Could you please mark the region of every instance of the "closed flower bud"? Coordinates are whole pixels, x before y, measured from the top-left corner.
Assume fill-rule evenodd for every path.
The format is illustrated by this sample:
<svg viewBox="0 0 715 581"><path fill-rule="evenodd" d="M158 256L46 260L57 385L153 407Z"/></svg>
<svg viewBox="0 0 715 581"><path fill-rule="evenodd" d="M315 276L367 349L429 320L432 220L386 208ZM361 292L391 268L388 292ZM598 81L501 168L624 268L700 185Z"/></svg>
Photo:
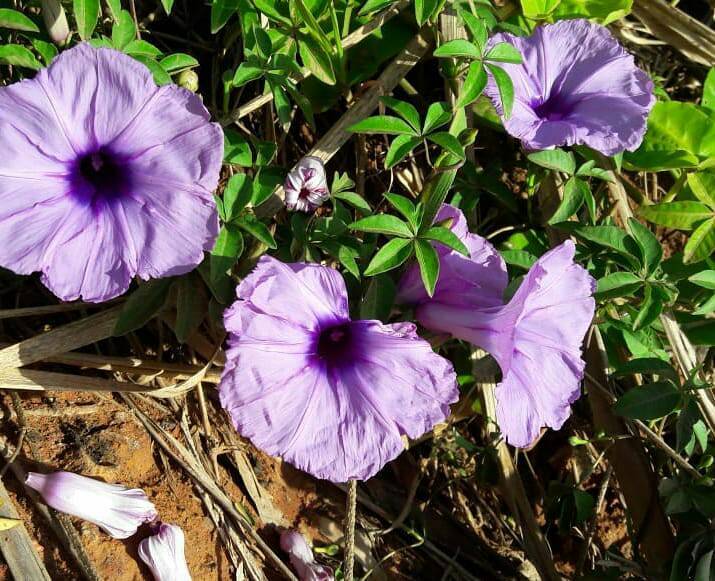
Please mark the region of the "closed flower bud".
<svg viewBox="0 0 715 581"><path fill-rule="evenodd" d="M53 42L60 45L64 43L70 34L70 31L66 14L59 0L41 0L42 16L49 35Z"/></svg>
<svg viewBox="0 0 715 581"><path fill-rule="evenodd" d="M177 84L182 87L194 93L198 91L199 85L199 79L198 75L195 71L191 70L186 70L179 74L177 80Z"/></svg>
<svg viewBox="0 0 715 581"><path fill-rule="evenodd" d="M154 535L146 538L139 543L138 550L139 557L150 569L156 581L191 581L191 576L187 565L184 551L185 539L182 529L176 525L161 523Z"/></svg>
<svg viewBox="0 0 715 581"><path fill-rule="evenodd" d="M29 472L24 483L39 493L47 504L56 510L94 523L114 538L123 539L132 536L141 524L154 520L158 512L141 489L128 489L120 485L110 484L69 472L61 471L48 474Z"/></svg>
<svg viewBox="0 0 715 581"><path fill-rule="evenodd" d="M315 562L313 554L304 537L298 532L294 530L290 530L281 534L280 543L282 549L290 555L290 563L298 574L300 581L334 581L335 577L330 569Z"/></svg>
<svg viewBox="0 0 715 581"><path fill-rule="evenodd" d="M330 194L327 183L325 168L322 161L316 157L308 156L301 159L293 170L289 172L284 185L286 207L290 210L297 210L307 212L311 212L320 206L328 199Z"/></svg>

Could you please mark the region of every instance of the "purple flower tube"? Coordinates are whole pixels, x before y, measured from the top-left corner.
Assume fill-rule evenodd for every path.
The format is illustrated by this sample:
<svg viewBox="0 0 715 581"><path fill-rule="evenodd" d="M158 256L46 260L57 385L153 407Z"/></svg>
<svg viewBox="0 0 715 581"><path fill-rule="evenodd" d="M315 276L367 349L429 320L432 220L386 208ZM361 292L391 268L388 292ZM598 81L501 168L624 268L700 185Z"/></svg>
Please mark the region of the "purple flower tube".
<svg viewBox="0 0 715 581"><path fill-rule="evenodd" d="M155 534L144 539L139 543L138 550L139 557L150 569L156 581L191 581L191 576L187 564L184 551L185 543L185 537L181 528L176 525L160 523Z"/></svg>

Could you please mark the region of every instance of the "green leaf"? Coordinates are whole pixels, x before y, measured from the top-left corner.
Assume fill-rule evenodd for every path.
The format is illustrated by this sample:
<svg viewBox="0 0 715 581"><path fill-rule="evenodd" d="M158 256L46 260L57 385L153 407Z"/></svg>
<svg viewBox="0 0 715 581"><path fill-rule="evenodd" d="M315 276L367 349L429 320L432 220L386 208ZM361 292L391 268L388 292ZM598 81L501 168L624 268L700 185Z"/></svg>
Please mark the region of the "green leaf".
<svg viewBox="0 0 715 581"><path fill-rule="evenodd" d="M380 115L367 118L349 127L348 130L355 133L378 134L399 135L403 134L408 135L417 135L414 129L411 128L410 125L400 118L384 115Z"/></svg>
<svg viewBox="0 0 715 581"><path fill-rule="evenodd" d="M715 110L715 68L711 68L706 77L703 87L703 93L701 102L702 106L710 110Z"/></svg>
<svg viewBox="0 0 715 581"><path fill-rule="evenodd" d="M576 235L584 239L594 243L611 249L623 255L637 260L636 255L638 252L638 248L632 238L622 230L615 226L606 225L598 226L589 226L577 225L572 229ZM565 224L559 224L560 229ZM566 225L572 224L567 222Z"/></svg>
<svg viewBox="0 0 715 581"><path fill-rule="evenodd" d="M656 375L670 378L674 381L678 381L678 374L670 363L658 358L644 357L631 360L618 366L614 373L614 376L621 377L636 374Z"/></svg>
<svg viewBox="0 0 715 581"><path fill-rule="evenodd" d="M460 58L464 57L476 60L481 58L482 54L478 47L464 39L457 39L446 42L439 47L433 53L435 57L444 58Z"/></svg>
<svg viewBox="0 0 715 581"><path fill-rule="evenodd" d="M237 13L240 4L240 0L213 0L211 11L211 33L216 34L224 26L231 16Z"/></svg>
<svg viewBox="0 0 715 581"><path fill-rule="evenodd" d="M113 336L121 336L142 327L162 310L165 304L173 278L162 278L153 280L140 285L138 289L131 294L121 310L113 331Z"/></svg>
<svg viewBox="0 0 715 581"><path fill-rule="evenodd" d="M320 45L311 38L305 38L299 44L299 51L305 67L309 69L317 79L328 85L335 85L336 81L336 77L330 55L325 52Z"/></svg>
<svg viewBox="0 0 715 581"><path fill-rule="evenodd" d="M18 11L10 9L0 8L0 28L4 28L28 32L39 32L39 29L35 23L22 13Z"/></svg>
<svg viewBox="0 0 715 581"><path fill-rule="evenodd" d="M558 149L544 150L530 153L526 156L531 162L545 168L565 173L569 175L573 175L576 168L576 162L573 153Z"/></svg>
<svg viewBox="0 0 715 581"><path fill-rule="evenodd" d="M367 0L367 1L358 13L359 16L363 16L368 14L372 12L375 12L393 4L396 0Z"/></svg>
<svg viewBox="0 0 715 581"><path fill-rule="evenodd" d="M447 132L438 132L436 133L432 133L427 136L427 139L438 145L453 155L463 160L465 156L464 148L456 137Z"/></svg>
<svg viewBox="0 0 715 581"><path fill-rule="evenodd" d="M695 196L704 204L715 210L715 174L702 172L704 173L693 173L688 175L688 185Z"/></svg>
<svg viewBox="0 0 715 581"><path fill-rule="evenodd" d="M576 177L572 177L564 184L563 199L555 212L548 222L549 224L553 224L567 220L572 216L577 213L583 204L589 188L588 184L584 181Z"/></svg>
<svg viewBox="0 0 715 581"><path fill-rule="evenodd" d="M363 218L355 222L350 225L350 229L366 232L386 234L407 238L411 238L414 234L405 222L394 216L387 214L377 214L379 215L370 216Z"/></svg>
<svg viewBox="0 0 715 581"><path fill-rule="evenodd" d="M562 19L585 18L595 20L604 25L607 25L628 15L631 11L633 0L561 0L552 15L556 19Z"/></svg>
<svg viewBox="0 0 715 581"><path fill-rule="evenodd" d="M163 58L159 63L168 73L173 74L199 66L199 62L193 57L189 55L181 53L174 53Z"/></svg>
<svg viewBox="0 0 715 581"><path fill-rule="evenodd" d="M464 107L472 103L481 95L487 84L488 78L482 62L475 61L470 63L466 77L456 105L457 108Z"/></svg>
<svg viewBox="0 0 715 581"><path fill-rule="evenodd" d="M338 251L338 258L340 262L356 279L360 279L360 272L359 267L355 259L359 253L349 246L344 245L340 245Z"/></svg>
<svg viewBox="0 0 715 581"><path fill-rule="evenodd" d="M171 84L172 80L169 74L152 58L147 57L143 55L136 55L132 57L146 66L151 72L154 78L154 81L159 85L164 85Z"/></svg>
<svg viewBox="0 0 715 581"><path fill-rule="evenodd" d="M439 3L439 0L415 0L415 14L417 23L421 26L432 16Z"/></svg>
<svg viewBox="0 0 715 581"><path fill-rule="evenodd" d="M239 65L233 77L232 84L236 87L240 87L254 80L261 78L264 74L264 70L256 64L249 64L248 62L244 62Z"/></svg>
<svg viewBox="0 0 715 581"><path fill-rule="evenodd" d="M509 63L518 64L522 63L522 58L520 52L511 44L507 42L500 42L493 46L483 58L488 61Z"/></svg>
<svg viewBox="0 0 715 581"><path fill-rule="evenodd" d="M645 289L645 298L633 323L633 330L635 331L647 327L659 317L663 308L663 295L659 292L657 288L647 283Z"/></svg>
<svg viewBox="0 0 715 581"><path fill-rule="evenodd" d="M426 135L438 128L448 123L452 117L452 112L448 104L444 102L435 102L430 105L426 114L422 135Z"/></svg>
<svg viewBox="0 0 715 581"><path fill-rule="evenodd" d="M715 290L715 270L705 270L700 272L689 277L688 280L692 283L707 289Z"/></svg>
<svg viewBox="0 0 715 581"><path fill-rule="evenodd" d="M495 65L487 63L486 66L489 71L492 75L497 86L499 92L502 112L504 117L508 119L510 117L513 105L514 97L514 89L512 80L508 73L503 69Z"/></svg>
<svg viewBox="0 0 715 581"><path fill-rule="evenodd" d="M653 223L668 227L686 230L691 230L700 222L712 216L714 212L702 203L691 201L684 201L682 202L669 202L665 203L641 206L638 212L640 216Z"/></svg>
<svg viewBox="0 0 715 581"><path fill-rule="evenodd" d="M469 250L456 234L448 228L440 226L433 226L420 233L419 237L423 239L435 241L444 245L451 249L456 251L465 256L470 256Z"/></svg>
<svg viewBox="0 0 715 581"><path fill-rule="evenodd" d="M203 284L198 274L190 274L180 278L176 283L177 291L176 307L177 311L176 322L174 326L174 332L179 343L186 343L191 336L196 332L203 321L208 311L208 298L205 293Z"/></svg>
<svg viewBox="0 0 715 581"><path fill-rule="evenodd" d="M73 5L75 18L77 25L79 34L82 40L86 40L90 39L95 29L99 15L100 6L99 5L99 0L73 0Z"/></svg>
<svg viewBox="0 0 715 581"><path fill-rule="evenodd" d="M244 239L240 229L228 223L222 227L209 259L209 282L215 296L223 302L230 299L233 285L228 273L244 251Z"/></svg>
<svg viewBox="0 0 715 581"><path fill-rule="evenodd" d="M235 222L239 227L250 234L270 249L276 249L277 245L268 227L262 222L252 215L243 215L236 219Z"/></svg>
<svg viewBox="0 0 715 581"><path fill-rule="evenodd" d="M375 320L388 321L396 295L396 287L390 276L386 275L380 276L376 276L371 280L366 293L363 299L360 303L360 318L364 320Z"/></svg>
<svg viewBox="0 0 715 581"><path fill-rule="evenodd" d="M470 12L466 10L458 10L458 13L461 19L464 23L472 36L472 39L482 53L487 42L489 30L484 20L474 15Z"/></svg>
<svg viewBox="0 0 715 581"><path fill-rule="evenodd" d="M392 141L385 158L385 167L388 169L392 168L405 158L415 147L422 143L422 138L418 136L406 135L399 135Z"/></svg>
<svg viewBox="0 0 715 581"><path fill-rule="evenodd" d="M0 45L0 63L10 65L39 70L42 66L35 56L30 50L23 46L14 44L8 44L4 45Z"/></svg>
<svg viewBox="0 0 715 581"><path fill-rule="evenodd" d="M415 253L419 265L421 277L426 290L429 296L433 296L437 281L439 276L440 266L438 255L433 246L427 240L417 239L415 242Z"/></svg>
<svg viewBox="0 0 715 581"><path fill-rule="evenodd" d="M663 251L660 243L654 234L645 226L633 218L629 218L629 228L632 235L639 247L644 266L648 274L652 274L656 269L662 260Z"/></svg>
<svg viewBox="0 0 715 581"><path fill-rule="evenodd" d="M251 167L253 163L253 154L248 140L235 130L227 128L224 132L224 162L234 164L246 167Z"/></svg>
<svg viewBox="0 0 715 581"><path fill-rule="evenodd" d="M600 299L611 298L630 295L643 285L643 281L635 275L629 272L614 272L598 280L596 297Z"/></svg>
<svg viewBox="0 0 715 581"><path fill-rule="evenodd" d="M32 39L32 43L34 48L40 55L45 64L45 65L49 66L58 53L58 50L54 44L38 39Z"/></svg>
<svg viewBox="0 0 715 581"><path fill-rule="evenodd" d="M715 250L715 216L702 224L693 232L685 246L683 259L685 263L694 263L707 259Z"/></svg>
<svg viewBox="0 0 715 581"><path fill-rule="evenodd" d="M136 30L134 21L130 13L125 10L121 10L117 21L112 28L112 43L117 50L124 50L129 43L136 38Z"/></svg>
<svg viewBox="0 0 715 581"><path fill-rule="evenodd" d="M109 9L109 11L113 21L116 23L119 19L119 15L122 9L121 6L121 0L106 0L106 3Z"/></svg>
<svg viewBox="0 0 715 581"><path fill-rule="evenodd" d="M388 96L384 96L379 98L385 105L397 113L414 129L416 133L419 133L421 124L419 114L415 107L411 104Z"/></svg>
<svg viewBox="0 0 715 581"><path fill-rule="evenodd" d="M534 20L542 20L549 16L554 11L561 1L562 0L521 0L522 10L525 17Z"/></svg>
<svg viewBox="0 0 715 581"><path fill-rule="evenodd" d="M406 261L412 253L412 240L404 238L394 238L387 242L373 257L364 273L367 276L372 276L383 273L398 267Z"/></svg>
<svg viewBox="0 0 715 581"><path fill-rule="evenodd" d="M368 202L361 196L353 192L348 192L340 191L332 193L332 197L343 201L362 212L364 214L371 214L372 209Z"/></svg>
<svg viewBox="0 0 715 581"><path fill-rule="evenodd" d="M527 270L537 261L537 257L525 250L502 250L500 253L505 262L509 265L518 267Z"/></svg>
<svg viewBox="0 0 715 581"><path fill-rule="evenodd" d="M679 391L669 382L658 382L638 387L632 388L619 398L613 408L616 413L627 418L647 421L660 418L669 414L676 410L681 399Z"/></svg>
<svg viewBox="0 0 715 581"><path fill-rule="evenodd" d="M174 1L175 0L161 0L162 5L167 15L170 15L173 7Z"/></svg>
<svg viewBox="0 0 715 581"><path fill-rule="evenodd" d="M417 216L415 204L410 200L403 196L391 193L385 193L384 196L389 202L412 226L416 230L417 225L415 221Z"/></svg>
<svg viewBox="0 0 715 581"><path fill-rule="evenodd" d="M285 177L285 173L282 168L274 167L262 167L254 178L253 187L253 191L251 199L251 205L255 207L259 206L271 197L276 188L284 182Z"/></svg>
<svg viewBox="0 0 715 581"><path fill-rule="evenodd" d="M234 174L229 180L223 194L223 200L226 216L226 221L230 222L233 218L237 217L250 201L252 193L252 181L244 174Z"/></svg>
<svg viewBox="0 0 715 581"><path fill-rule="evenodd" d="M124 47L125 53L135 57L138 56L142 56L153 59L160 57L162 53L159 49L150 43L143 40L133 40Z"/></svg>

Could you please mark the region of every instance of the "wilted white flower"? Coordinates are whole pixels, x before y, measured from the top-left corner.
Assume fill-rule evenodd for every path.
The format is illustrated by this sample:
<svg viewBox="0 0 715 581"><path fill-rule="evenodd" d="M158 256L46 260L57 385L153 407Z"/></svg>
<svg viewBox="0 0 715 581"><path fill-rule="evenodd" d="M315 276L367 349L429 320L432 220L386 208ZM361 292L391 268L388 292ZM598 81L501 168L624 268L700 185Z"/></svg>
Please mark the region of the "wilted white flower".
<svg viewBox="0 0 715 581"><path fill-rule="evenodd" d="M291 564L298 574L300 581L334 581L335 578L331 569L315 562L313 554L303 535L294 530L289 530L281 533L280 544L282 549L289 554Z"/></svg>
<svg viewBox="0 0 715 581"><path fill-rule="evenodd" d="M127 538L134 534L139 526L154 519L158 516L155 508L141 489L128 489L120 485L110 484L69 472L61 471L48 474L29 472L24 483L39 493L48 505L59 511L94 523L114 538L121 539Z"/></svg>
<svg viewBox="0 0 715 581"><path fill-rule="evenodd" d="M176 525L161 523L158 527L158 531L153 535L144 539L139 543L138 550L139 557L150 569L156 581L191 581L191 576L187 565L184 551L185 539L182 529Z"/></svg>
<svg viewBox="0 0 715 581"><path fill-rule="evenodd" d="M288 209L309 212L313 211L320 206L328 199L330 194L327 182L325 168L322 161L316 157L308 156L301 159L295 167L288 175L284 184L285 196L285 204Z"/></svg>

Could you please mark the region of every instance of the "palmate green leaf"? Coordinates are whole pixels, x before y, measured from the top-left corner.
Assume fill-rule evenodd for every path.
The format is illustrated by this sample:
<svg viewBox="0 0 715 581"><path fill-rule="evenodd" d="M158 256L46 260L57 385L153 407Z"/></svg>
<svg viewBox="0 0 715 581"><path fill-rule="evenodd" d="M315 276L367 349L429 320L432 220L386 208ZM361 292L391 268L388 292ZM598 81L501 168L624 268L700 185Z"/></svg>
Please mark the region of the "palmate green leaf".
<svg viewBox="0 0 715 581"><path fill-rule="evenodd" d="M385 166L388 170L393 167L403 160L412 150L423 142L422 138L418 136L406 135L399 135L392 141L385 158Z"/></svg>
<svg viewBox="0 0 715 581"><path fill-rule="evenodd" d="M559 4L561 0L521 0L521 4L523 13L526 18L537 20L541 20L544 19L552 13Z"/></svg>
<svg viewBox="0 0 715 581"><path fill-rule="evenodd" d="M211 8L211 18L210 25L212 34L216 34L227 23L231 16L237 13L240 5L240 0L213 0Z"/></svg>
<svg viewBox="0 0 715 581"><path fill-rule="evenodd" d="M692 283L701 287L708 289L715 290L715 270L705 270L700 272L689 277L688 280Z"/></svg>
<svg viewBox="0 0 715 581"><path fill-rule="evenodd" d="M502 42L493 46L484 57L484 60L495 62L502 62L506 63L519 64L523 61L520 52L511 44L507 42Z"/></svg>
<svg viewBox="0 0 715 581"><path fill-rule="evenodd" d="M412 226L413 230L417 230L416 218L417 214L415 204L407 198L403 196L388 192L383 195L388 201L403 217L407 219L408 223Z"/></svg>
<svg viewBox="0 0 715 581"><path fill-rule="evenodd" d="M499 92L502 111L505 118L509 118L512 110L514 98L514 89L512 79L505 70L495 65L487 63L486 66L491 73L497 86Z"/></svg>
<svg viewBox="0 0 715 581"><path fill-rule="evenodd" d="M464 39L457 39L446 42L439 47L433 53L435 57L444 58L468 58L476 60L481 58L482 54L480 49L472 43Z"/></svg>
<svg viewBox="0 0 715 581"><path fill-rule="evenodd" d="M410 135L414 136L418 134L409 124L400 118L386 115L379 115L364 119L348 128L347 130L355 133L376 134L399 135Z"/></svg>
<svg viewBox="0 0 715 581"><path fill-rule="evenodd" d="M643 285L642 279L629 272L616 272L605 276L598 280L595 296L599 299L604 299L630 295Z"/></svg>
<svg viewBox="0 0 715 581"><path fill-rule="evenodd" d="M469 250L456 234L448 228L440 226L433 226L418 235L421 238L427 240L435 241L451 249L456 251L465 256L470 256Z"/></svg>
<svg viewBox="0 0 715 581"><path fill-rule="evenodd" d="M438 145L448 152L462 160L466 158L464 148L456 137L447 132L438 132L436 133L432 133L427 136L427 139Z"/></svg>
<svg viewBox="0 0 715 581"><path fill-rule="evenodd" d="M413 233L408 224L396 217L388 214L377 214L379 215L369 216L352 223L349 227L354 230L365 232L376 233L397 236L405 238L411 238Z"/></svg>
<svg viewBox="0 0 715 581"><path fill-rule="evenodd" d="M228 128L224 131L224 160L226 163L237 164L246 167L251 167L253 163L253 154L248 140L235 130Z"/></svg>
<svg viewBox="0 0 715 581"><path fill-rule="evenodd" d="M0 63L10 65L39 70L42 66L31 51L22 45L10 44L5 45L0 45Z"/></svg>
<svg viewBox="0 0 715 581"><path fill-rule="evenodd" d="M589 188L588 184L584 181L576 177L572 177L564 184L563 193L563 199L551 218L549 219L548 223L553 224L565 221L578 212L583 204Z"/></svg>
<svg viewBox="0 0 715 581"><path fill-rule="evenodd" d="M193 57L187 54L181 53L174 53L163 58L159 63L169 74L176 74L185 70L197 67L199 66L199 62Z"/></svg>
<svg viewBox="0 0 715 581"><path fill-rule="evenodd" d="M235 220L236 225L269 248L276 249L277 245L268 227L254 216L246 213Z"/></svg>
<svg viewBox="0 0 715 581"><path fill-rule="evenodd" d="M388 321L396 295L396 287L390 276L386 275L380 275L374 277L370 282L366 293L360 304L360 318L364 320L377 320Z"/></svg>
<svg viewBox="0 0 715 581"><path fill-rule="evenodd" d="M80 37L83 40L89 40L96 27L100 9L99 0L73 0L73 4L74 14Z"/></svg>
<svg viewBox="0 0 715 581"><path fill-rule="evenodd" d="M641 206L638 212L640 216L653 223L664 226L685 230L691 230L699 223L713 216L713 211L703 204L692 201L684 201L680 202L672 202Z"/></svg>
<svg viewBox="0 0 715 581"><path fill-rule="evenodd" d="M439 275L440 265L438 254L430 242L422 239L418 239L414 241L415 253L419 267L422 281L429 296L433 296Z"/></svg>
<svg viewBox="0 0 715 581"><path fill-rule="evenodd" d="M305 67L309 69L317 79L328 85L335 85L336 81L336 77L330 55L325 52L318 43L311 38L306 36L298 43L299 47L299 51Z"/></svg>
<svg viewBox="0 0 715 581"><path fill-rule="evenodd" d="M262 167L254 177L251 200L250 202L253 207L257 207L268 200L278 186L284 183L285 176L285 172L282 168L274 166Z"/></svg>
<svg viewBox="0 0 715 581"><path fill-rule="evenodd" d="M660 418L669 414L676 410L681 399L681 395L675 386L668 382L659 382L633 388L619 398L613 408L616 413L627 418L647 421Z"/></svg>
<svg viewBox="0 0 715 581"><path fill-rule="evenodd" d="M645 289L645 296L642 304L633 323L633 330L637 331L648 326L656 320L660 315L663 309L663 302L665 298L658 288L650 284L646 284Z"/></svg>
<svg viewBox="0 0 715 581"><path fill-rule="evenodd" d="M652 274L656 269L662 260L663 250L661 244L653 233L645 226L633 218L629 218L629 229L641 252L642 263L647 273Z"/></svg>
<svg viewBox="0 0 715 581"><path fill-rule="evenodd" d="M576 161L573 153L558 149L552 149L550 150L544 150L530 153L526 156L531 162L548 169L564 172L569 175L573 175L576 169Z"/></svg>
<svg viewBox="0 0 715 581"><path fill-rule="evenodd" d="M704 204L710 207L715 213L715 173L705 172L700 172L698 173L693 173L688 175L687 181L688 185L695 196Z"/></svg>
<svg viewBox="0 0 715 581"><path fill-rule="evenodd" d="M470 63L456 106L458 108L464 107L474 102L483 92L488 82L488 77L483 65L480 61Z"/></svg>
<svg viewBox="0 0 715 581"><path fill-rule="evenodd" d="M125 303L119 315L113 331L113 336L121 336L142 327L163 309L173 280L172 278L159 278L140 285L138 289L131 294Z"/></svg>
<svg viewBox="0 0 715 581"><path fill-rule="evenodd" d="M263 68L257 63L242 62L238 67L234 75L232 83L235 87L240 87L254 80L256 80L263 76L264 72Z"/></svg>
<svg viewBox="0 0 715 581"><path fill-rule="evenodd" d="M39 32L39 29L35 23L22 13L16 10L0 8L0 28L4 28L28 32Z"/></svg>
<svg viewBox="0 0 715 581"><path fill-rule="evenodd" d="M130 13L125 10L121 10L117 20L112 29L112 43L117 50L124 50L125 48L131 41L136 39L136 29L134 21Z"/></svg>
<svg viewBox="0 0 715 581"><path fill-rule="evenodd" d="M411 256L413 248L412 241L406 238L394 238L387 242L373 257L364 273L367 276L374 276L391 270L400 266Z"/></svg>
<svg viewBox="0 0 715 581"><path fill-rule="evenodd" d="M411 104L394 98L389 96L380 97L380 101L399 115L418 133L420 132L421 121L420 120L420 116L416 108Z"/></svg>
<svg viewBox="0 0 715 581"><path fill-rule="evenodd" d="M715 216L697 227L690 237L684 249L684 255L683 259L685 263L694 263L707 259L715 250Z"/></svg>
<svg viewBox="0 0 715 581"><path fill-rule="evenodd" d="M292 23L286 9L285 11L286 6L273 0L252 0L258 10L263 14L270 19L280 23L287 27L292 27ZM283 7L283 13L278 9Z"/></svg>
<svg viewBox="0 0 715 581"><path fill-rule="evenodd" d="M225 218L228 223L234 218L237 217L250 201L252 194L252 182L246 174L234 174L229 180L223 194L223 201L225 212Z"/></svg>
<svg viewBox="0 0 715 581"><path fill-rule="evenodd" d="M486 24L484 20L474 15L470 12L466 10L458 10L458 14L466 26L470 33L473 41L477 46L480 52L482 52L487 42L489 32Z"/></svg>
<svg viewBox="0 0 715 581"><path fill-rule="evenodd" d="M345 202L358 210L364 214L371 214L372 209L368 202L361 196L353 192L348 192L340 191L332 193L332 197Z"/></svg>
<svg viewBox="0 0 715 581"><path fill-rule="evenodd" d="M435 102L430 105L426 114L422 134L426 135L439 128L447 124L452 118L452 112L448 104L444 102Z"/></svg>

